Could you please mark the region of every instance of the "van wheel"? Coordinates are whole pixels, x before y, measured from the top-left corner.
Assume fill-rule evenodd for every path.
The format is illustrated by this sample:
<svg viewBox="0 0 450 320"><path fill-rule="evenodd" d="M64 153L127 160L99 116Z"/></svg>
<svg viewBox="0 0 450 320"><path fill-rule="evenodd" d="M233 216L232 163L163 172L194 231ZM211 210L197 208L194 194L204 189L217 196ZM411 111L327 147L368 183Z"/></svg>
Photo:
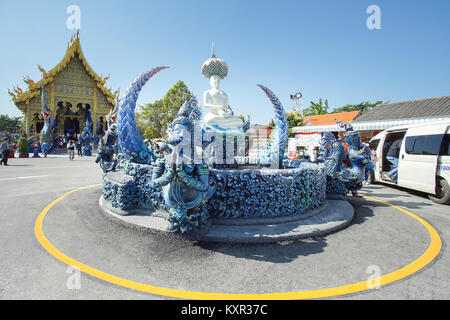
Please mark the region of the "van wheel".
<svg viewBox="0 0 450 320"><path fill-rule="evenodd" d="M436 195L429 195L429 198L434 202L441 204L450 204L450 187L447 181L446 180L441 178L437 182L436 191Z"/></svg>

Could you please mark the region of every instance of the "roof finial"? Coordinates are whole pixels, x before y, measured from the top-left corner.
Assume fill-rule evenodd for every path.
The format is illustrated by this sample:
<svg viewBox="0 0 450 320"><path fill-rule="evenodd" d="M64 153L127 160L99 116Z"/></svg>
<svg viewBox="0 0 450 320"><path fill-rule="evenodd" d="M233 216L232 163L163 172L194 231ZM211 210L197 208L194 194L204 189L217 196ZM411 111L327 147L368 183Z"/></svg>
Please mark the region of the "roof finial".
<svg viewBox="0 0 450 320"><path fill-rule="evenodd" d="M210 58L216 58L214 46L214 42L212 40L212 57Z"/></svg>

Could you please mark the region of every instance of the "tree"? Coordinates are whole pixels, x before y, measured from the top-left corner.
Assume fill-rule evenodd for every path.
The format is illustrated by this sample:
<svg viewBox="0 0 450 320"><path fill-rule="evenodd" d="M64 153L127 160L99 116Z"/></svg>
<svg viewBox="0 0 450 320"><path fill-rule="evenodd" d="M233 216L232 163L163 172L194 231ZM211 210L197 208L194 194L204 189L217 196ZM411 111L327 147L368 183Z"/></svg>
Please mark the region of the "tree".
<svg viewBox="0 0 450 320"><path fill-rule="evenodd" d="M360 111L364 113L370 110L379 104L385 103L381 100L379 101L374 102L376 103L362 102L359 104L348 104L344 106L334 109L332 113L348 112L355 111Z"/></svg>
<svg viewBox="0 0 450 320"><path fill-rule="evenodd" d="M17 150L19 153L20 154L27 154L28 156L29 149L29 145L27 139L25 137L21 137L18 141L18 146Z"/></svg>
<svg viewBox="0 0 450 320"><path fill-rule="evenodd" d="M174 120L175 116L185 101L187 101L192 96L187 87L182 81L178 81L167 93L162 100L155 101L154 103L144 105L140 107L141 111L136 114L138 128L146 139L158 138L166 135L167 126Z"/></svg>
<svg viewBox="0 0 450 320"><path fill-rule="evenodd" d="M10 133L16 133L20 132L23 128L23 117L19 116L20 117L10 117L9 115L3 114L1 115L0 116L0 131L2 131Z"/></svg>
<svg viewBox="0 0 450 320"><path fill-rule="evenodd" d="M325 99L325 103L323 103L322 98L320 98L318 103L316 103L312 101L310 102L311 104L309 108L304 110L304 115L307 116L314 115L318 115L327 114L328 112L328 101L329 100Z"/></svg>

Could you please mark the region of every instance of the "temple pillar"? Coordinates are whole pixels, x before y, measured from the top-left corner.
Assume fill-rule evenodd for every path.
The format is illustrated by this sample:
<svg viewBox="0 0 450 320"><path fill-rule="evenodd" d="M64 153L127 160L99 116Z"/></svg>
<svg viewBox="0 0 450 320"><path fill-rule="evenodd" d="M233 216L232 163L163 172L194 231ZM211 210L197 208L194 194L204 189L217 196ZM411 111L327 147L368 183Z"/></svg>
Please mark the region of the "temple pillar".
<svg viewBox="0 0 450 320"><path fill-rule="evenodd" d="M93 102L91 115L92 119L93 127L93 133L95 136L96 124L98 119L97 110L98 112L97 97L97 89L98 88L94 87L93 94Z"/></svg>
<svg viewBox="0 0 450 320"><path fill-rule="evenodd" d="M29 112L29 109L26 105L24 110L23 115L25 119L25 131L27 138L29 135L29 129L31 124Z"/></svg>
<svg viewBox="0 0 450 320"><path fill-rule="evenodd" d="M49 107L52 113L53 117L56 116L56 112L55 97L55 87L54 82L51 82L50 87L50 96Z"/></svg>
<svg viewBox="0 0 450 320"><path fill-rule="evenodd" d="M30 127L33 123L32 119L33 119L32 113L31 106L27 106L26 109L26 114L27 114L26 118L28 121L27 127L26 131L27 137L33 136L34 135L34 131L35 129L33 126L33 131L31 134L30 131Z"/></svg>

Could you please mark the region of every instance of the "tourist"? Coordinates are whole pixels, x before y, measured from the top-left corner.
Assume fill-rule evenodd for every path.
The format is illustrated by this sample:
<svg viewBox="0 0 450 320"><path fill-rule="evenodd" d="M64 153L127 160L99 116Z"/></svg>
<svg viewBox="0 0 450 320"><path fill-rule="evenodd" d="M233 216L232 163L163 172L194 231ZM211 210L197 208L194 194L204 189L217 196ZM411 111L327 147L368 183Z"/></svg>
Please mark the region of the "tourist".
<svg viewBox="0 0 450 320"><path fill-rule="evenodd" d="M77 151L77 155L82 157L82 145L80 139L77 139L76 144Z"/></svg>
<svg viewBox="0 0 450 320"><path fill-rule="evenodd" d="M6 137L2 143L1 142L0 148L0 152L2 157L0 163L6 166L8 166L7 161L8 163L8 158L10 150L9 141L8 137L7 139Z"/></svg>
<svg viewBox="0 0 450 320"><path fill-rule="evenodd" d="M74 160L75 150L75 145L73 140L69 140L67 146L69 158L70 160Z"/></svg>
<svg viewBox="0 0 450 320"><path fill-rule="evenodd" d="M41 145L41 149L45 159L46 158L47 158L48 153L50 149L50 144L46 141L44 141Z"/></svg>
<svg viewBox="0 0 450 320"><path fill-rule="evenodd" d="M402 143L403 138L401 138L394 141L389 148L386 159L392 164L391 171L386 175L392 180L397 181L398 165L399 161L398 160L400 152L400 148Z"/></svg>
<svg viewBox="0 0 450 320"><path fill-rule="evenodd" d="M371 148L369 143L365 142L363 142L365 152L367 156L370 154L370 160L371 161L366 164L365 173L365 180L363 181L363 185L368 185L372 183L373 182L374 174L374 169L376 162L376 160L374 160L374 156L375 156L376 159L376 153L374 154L374 150L372 149Z"/></svg>

